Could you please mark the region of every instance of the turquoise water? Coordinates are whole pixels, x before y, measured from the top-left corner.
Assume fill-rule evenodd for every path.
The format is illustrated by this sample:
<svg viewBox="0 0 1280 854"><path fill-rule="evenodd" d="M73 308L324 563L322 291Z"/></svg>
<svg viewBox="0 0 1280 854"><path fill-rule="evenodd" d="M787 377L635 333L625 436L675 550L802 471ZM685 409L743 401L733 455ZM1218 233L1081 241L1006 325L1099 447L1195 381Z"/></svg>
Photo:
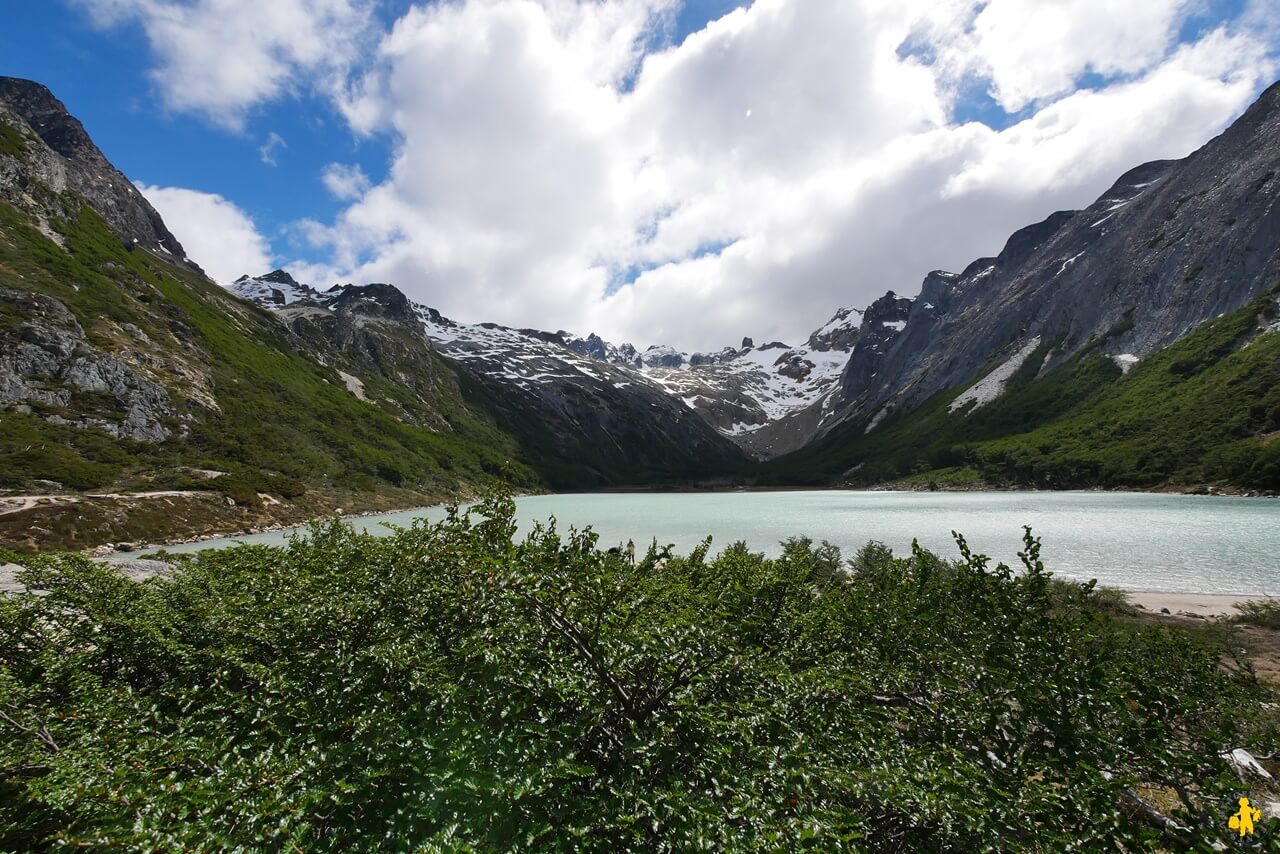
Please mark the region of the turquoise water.
<svg viewBox="0 0 1280 854"><path fill-rule="evenodd" d="M1031 525L1043 542L1043 560L1056 574L1135 590L1243 594L1280 594L1280 500L1125 493L1056 492L928 493L902 492L802 491L782 492L570 494L519 498L518 514L525 531L531 521L556 517L560 528L592 526L601 536L601 548L632 538L642 550L653 537L686 551L711 533L714 552L735 540L745 540L754 550L777 554L779 541L794 534L832 542L850 554L873 538L901 553L909 549L912 539L948 557L958 554L949 532L961 531L974 549L1010 563L1016 560L1023 525ZM417 517L441 518L442 508L351 519L352 525L377 532L383 522L404 526ZM269 533L174 547L170 551L188 551L239 542L281 543L287 533Z"/></svg>

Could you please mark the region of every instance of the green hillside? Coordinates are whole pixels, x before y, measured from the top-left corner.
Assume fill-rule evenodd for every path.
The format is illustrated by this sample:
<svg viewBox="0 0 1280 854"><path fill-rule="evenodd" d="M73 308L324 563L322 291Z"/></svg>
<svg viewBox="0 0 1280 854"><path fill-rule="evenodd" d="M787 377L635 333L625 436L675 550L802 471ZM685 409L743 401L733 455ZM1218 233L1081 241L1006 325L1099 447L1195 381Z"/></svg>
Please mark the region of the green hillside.
<svg viewBox="0 0 1280 854"><path fill-rule="evenodd" d="M766 464L761 471L766 482L805 484L845 482L861 485L907 480L943 485L960 482L1064 488L1189 486L1218 483L1249 489L1280 490L1280 376L1280 335L1262 331L1278 317L1276 288L1237 312L1209 321L1169 347L1145 358L1126 375L1099 349L1106 339L1096 341L1073 359L1037 379L1043 360L1055 342L1044 343L1010 380L1002 397L975 411L948 413L948 406L967 386L940 393L912 412L891 416L868 435L866 418L848 422L806 448ZM989 365L972 380L976 382L995 365Z"/></svg>
<svg viewBox="0 0 1280 854"><path fill-rule="evenodd" d="M91 346L107 353L120 351L125 324L141 331L156 349L151 355L168 366L180 365L207 386L215 406L200 405L183 387L184 377L169 371L167 385L176 410L171 438L157 445L115 438L104 432L50 423L49 416L123 417L109 396L74 393L71 411L0 412L0 488L24 488L34 479L53 480L69 488L134 487L144 483L156 488L212 486L251 495L253 491L288 492L331 483L373 491L393 487L443 495L488 482L501 473L520 486L537 483L535 473L515 460L516 447L504 434L465 404L458 390L442 383L434 400L424 403L374 376L363 377L371 393L393 399L397 410L419 408L422 421L445 422L447 430L428 430L351 394L336 370L305 357L282 325L265 312L237 300L199 274L124 245L87 205L73 219L51 223L66 245L62 248L35 228L27 215L0 203L0 288L44 294L64 304L80 323ZM27 321L22 312L0 300L0 332ZM225 470L229 477L211 481L192 480L184 469Z"/></svg>

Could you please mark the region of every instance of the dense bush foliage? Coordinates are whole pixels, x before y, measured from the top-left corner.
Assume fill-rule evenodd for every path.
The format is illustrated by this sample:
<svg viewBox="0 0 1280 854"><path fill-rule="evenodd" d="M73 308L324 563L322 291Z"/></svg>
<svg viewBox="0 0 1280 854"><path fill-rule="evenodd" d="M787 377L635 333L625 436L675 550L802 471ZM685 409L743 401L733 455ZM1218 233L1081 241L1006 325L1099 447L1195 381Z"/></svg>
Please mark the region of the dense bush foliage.
<svg viewBox="0 0 1280 854"><path fill-rule="evenodd" d="M920 550L903 559L872 543L846 565L835 548L794 539L775 560L734 544L712 561L706 544L687 557L665 557L654 548L634 566L598 547L592 534L544 527L513 543L512 502L500 496L467 513L377 539L331 523L282 548L244 546L183 559L170 577L136 584L78 556L32 558L23 578L36 593L0 598L0 849L42 848L56 843L150 849L255 848L301 850L380 847L392 850L583 848L596 850L862 848L879 850L1090 849L1119 840L1140 847L1219 835L1239 786L1217 754L1261 739L1261 689L1246 670L1230 676L1210 650L1176 631L1124 624L1087 605L1091 587L1050 581L1029 533L1021 574L970 554L953 564ZM1135 783L1183 787L1182 830L1164 836L1126 803Z"/></svg>

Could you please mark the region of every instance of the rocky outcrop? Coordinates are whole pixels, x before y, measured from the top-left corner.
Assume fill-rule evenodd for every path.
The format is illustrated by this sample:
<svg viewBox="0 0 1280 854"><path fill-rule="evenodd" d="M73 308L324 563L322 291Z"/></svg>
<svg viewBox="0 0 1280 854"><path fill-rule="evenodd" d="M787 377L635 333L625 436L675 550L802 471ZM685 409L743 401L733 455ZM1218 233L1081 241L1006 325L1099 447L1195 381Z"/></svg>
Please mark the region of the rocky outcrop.
<svg viewBox="0 0 1280 854"><path fill-rule="evenodd" d="M0 407L38 415L51 423L98 428L114 436L148 442L163 442L172 432L167 424L174 414L168 394L162 385L140 374L115 357L90 346L76 317L59 301L43 295L0 288L0 303L23 320L0 330Z"/></svg>
<svg viewBox="0 0 1280 854"><path fill-rule="evenodd" d="M910 411L935 393L980 382L982 372L1006 364L1037 338L1047 349L1042 375L1091 346L1127 363L1166 346L1205 321L1241 307L1280 279L1280 87L1277 83L1221 135L1184 160L1151 162L1127 172L1086 210L1058 212L1012 235L998 257L978 259L960 273L936 271L925 277L918 298L907 302L891 293L871 307L835 396L809 417L823 434L842 421L864 418L871 427L889 410ZM882 333L873 339L865 333L880 308Z"/></svg>
<svg viewBox="0 0 1280 854"><path fill-rule="evenodd" d="M677 368L683 366L686 361L685 354L679 352L670 346L660 345L652 345L641 354L641 366L652 368Z"/></svg>
<svg viewBox="0 0 1280 854"><path fill-rule="evenodd" d="M640 367L642 363L641 356L632 344L612 345L593 332L585 338L578 338L565 331L559 331L556 336L574 353L607 363Z"/></svg>
<svg viewBox="0 0 1280 854"><path fill-rule="evenodd" d="M242 276L231 287L232 292L255 304L271 310L288 328L298 345L318 361L338 369L349 391L360 399L388 409L401 419L442 431L451 429L447 418L436 405L442 391L452 397L458 394L457 382L424 333L417 306L392 284L376 283L363 286L337 285L324 292L300 283L282 269L258 277ZM418 405L407 408L396 400L370 396L364 380L345 371L356 371L367 377L378 377L412 391Z"/></svg>
<svg viewBox="0 0 1280 854"><path fill-rule="evenodd" d="M87 202L128 245L135 245L192 268L181 245L158 214L131 182L108 161L76 118L44 85L18 78L0 77L0 121L16 134L14 150L0 149L0 198L22 209L33 210L45 221L51 213L62 214L67 190Z"/></svg>

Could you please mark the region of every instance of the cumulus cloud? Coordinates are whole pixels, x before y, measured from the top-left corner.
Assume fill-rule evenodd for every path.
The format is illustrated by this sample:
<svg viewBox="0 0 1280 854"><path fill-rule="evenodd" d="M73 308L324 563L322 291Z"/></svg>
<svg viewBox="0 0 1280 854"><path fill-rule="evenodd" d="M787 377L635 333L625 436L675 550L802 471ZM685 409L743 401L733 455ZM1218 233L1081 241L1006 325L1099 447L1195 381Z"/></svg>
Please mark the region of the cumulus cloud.
<svg viewBox="0 0 1280 854"><path fill-rule="evenodd" d="M1017 111L1034 102L1070 92L1085 71L1105 76L1141 73L1161 61L1177 36L1178 27L1197 0L1144 0L1140 3L1116 3L1111 0L992 0L981 7L966 29L968 33L945 48L964 55L960 62L975 68L990 80L993 96L1008 110Z"/></svg>
<svg viewBox="0 0 1280 854"><path fill-rule="evenodd" d="M300 79L336 96L341 93L347 73L371 30L373 0L132 0L72 0L85 8L98 25L106 27L135 22L140 24L159 63L151 77L167 105L174 110L201 114L222 125L239 130L249 109L291 91Z"/></svg>
<svg viewBox="0 0 1280 854"><path fill-rule="evenodd" d="M1244 107L1273 71L1270 44L1243 26L1211 32L1192 45L1176 45L1177 29L1191 12L1188 2L1160 0L1121 12L1104 0L1064 0L1051 8L1018 0L972 3L755 0L672 46L651 46L673 6L641 0L469 0L413 8L381 44L378 65L350 87L364 99L352 125L363 132L380 125L399 141L388 180L368 187L332 224L307 223L307 234L346 278L390 280L459 318L600 332L616 339L706 348L742 337L797 339L843 304L862 305L890 288L910 294L931 267L957 267L997 249L1008 233L1059 208L1086 204L1121 172L1144 160L1188 154ZM1009 112L1025 110L1027 118L1003 130L952 121L964 85L978 79ZM1104 79L1092 89L1077 88L1084 74Z"/></svg>
<svg viewBox="0 0 1280 854"><path fill-rule="evenodd" d="M219 195L185 188L149 186L139 183L137 187L160 214L182 244L190 259L196 262L217 282L227 285L243 274L258 274L272 268L272 258L268 242L258 231L252 219L236 205Z"/></svg>
<svg viewBox="0 0 1280 854"><path fill-rule="evenodd" d="M321 177L326 189L337 199L347 201L359 198L371 187L371 182L359 165L352 165L336 163L331 163L324 168Z"/></svg>
<svg viewBox="0 0 1280 854"><path fill-rule="evenodd" d="M675 43L665 40L680 0L454 0L412 6L353 73L341 76L352 60L303 62L268 36L257 54L322 80L354 134L388 133L395 147L386 179L375 183L356 167L332 163L321 176L331 195L349 204L332 220L296 224L313 251L307 271L329 279L388 281L459 319L600 332L611 339L709 349L742 338L797 340L843 305L862 306L888 289L914 294L928 269L961 267L977 256L995 253L1011 232L1060 208L1086 205L1124 171L1146 160L1186 155L1235 117L1276 73L1276 0L1249 0L1236 18L1185 43L1188 22L1205 19L1201 0L1156 0L1136 5L1097 0L862 0L754 0ZM984 92L1011 117L1009 127L958 120ZM285 90L285 77L225 99L235 113ZM283 8L327 9L330 21L358 11L356 0L287 1ZM104 9L177 7L176 0L111 0ZM219 99L205 94L199 108L217 118ZM183 9L210 9L215 0L196 0ZM170 66L189 61L160 53Z"/></svg>

